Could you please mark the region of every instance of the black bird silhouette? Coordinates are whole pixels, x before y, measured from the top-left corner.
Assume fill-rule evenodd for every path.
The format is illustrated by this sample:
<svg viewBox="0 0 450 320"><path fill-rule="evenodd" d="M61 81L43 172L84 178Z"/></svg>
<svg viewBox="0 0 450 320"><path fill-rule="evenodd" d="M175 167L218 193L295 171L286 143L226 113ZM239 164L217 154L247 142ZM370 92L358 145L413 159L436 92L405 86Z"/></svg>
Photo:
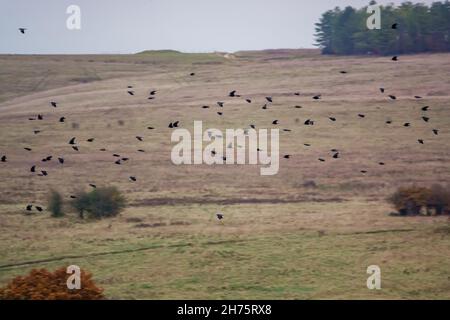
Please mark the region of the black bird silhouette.
<svg viewBox="0 0 450 320"><path fill-rule="evenodd" d="M23 34L25 34L25 31L28 29L24 28L19 28L18 30Z"/></svg>
<svg viewBox="0 0 450 320"><path fill-rule="evenodd" d="M88 185L95 189L98 187L94 184L90 184Z"/></svg>
<svg viewBox="0 0 450 320"><path fill-rule="evenodd" d="M136 182L137 181L136 177L132 176L129 177L131 181Z"/></svg>
<svg viewBox="0 0 450 320"><path fill-rule="evenodd" d="M392 121L391 120L387 120L386 123L387 124L392 124Z"/></svg>
<svg viewBox="0 0 450 320"><path fill-rule="evenodd" d="M246 99L247 104L248 103L252 103L252 100L250 99Z"/></svg>
<svg viewBox="0 0 450 320"><path fill-rule="evenodd" d="M144 153L146 151L142 149L140 149L136 151Z"/></svg>
<svg viewBox="0 0 450 320"><path fill-rule="evenodd" d="M405 122L404 127L410 127L411 124L410 123L406 123Z"/></svg>
<svg viewBox="0 0 450 320"><path fill-rule="evenodd" d="M320 94L315 96L312 98L315 100L320 100L321 99L321 95Z"/></svg>
<svg viewBox="0 0 450 320"><path fill-rule="evenodd" d="M130 91L127 91L129 95L133 95L132 96L134 95L134 91L128 90Z"/></svg>
<svg viewBox="0 0 450 320"><path fill-rule="evenodd" d="M357 115L361 118L365 118L365 115L363 114L359 114Z"/></svg>
<svg viewBox="0 0 450 320"><path fill-rule="evenodd" d="M116 165L121 165L121 160L120 159L116 161L115 162Z"/></svg>
<svg viewBox="0 0 450 320"><path fill-rule="evenodd" d="M69 144L74 145L75 143L76 137L74 137L70 139Z"/></svg>
<svg viewBox="0 0 450 320"><path fill-rule="evenodd" d="M290 132L293 130L289 129L283 129L284 132Z"/></svg>
<svg viewBox="0 0 450 320"><path fill-rule="evenodd" d="M155 128L150 126L148 127L147 128L147 129L152 130L156 129Z"/></svg>
<svg viewBox="0 0 450 320"><path fill-rule="evenodd" d="M150 95L152 96L156 94L157 91L156 90L152 90L151 92L150 90Z"/></svg>
<svg viewBox="0 0 450 320"><path fill-rule="evenodd" d="M113 157L120 157L120 155L118 154L113 154Z"/></svg>
<svg viewBox="0 0 450 320"><path fill-rule="evenodd" d="M211 108L209 106L205 105L201 107L204 109L206 109Z"/></svg>
<svg viewBox="0 0 450 320"><path fill-rule="evenodd" d="M321 158L317 159L322 162L325 162L325 159Z"/></svg>
<svg viewBox="0 0 450 320"><path fill-rule="evenodd" d="M393 25L392 23L392 29L397 29L398 23L394 23Z"/></svg>
<svg viewBox="0 0 450 320"><path fill-rule="evenodd" d="M427 111L429 110L429 106L424 106L421 110L426 112Z"/></svg>
<svg viewBox="0 0 450 320"><path fill-rule="evenodd" d="M234 90L229 93L229 97L235 97L236 96L235 93L236 95L236 90Z"/></svg>
<svg viewBox="0 0 450 320"><path fill-rule="evenodd" d="M383 162L379 162L380 167L381 166L384 166L386 164Z"/></svg>
<svg viewBox="0 0 450 320"><path fill-rule="evenodd" d="M383 93L385 92L385 88L380 88L380 92Z"/></svg>
<svg viewBox="0 0 450 320"><path fill-rule="evenodd" d="M79 150L78 146L72 146L73 150L78 151L79 151Z"/></svg>
<svg viewBox="0 0 450 320"><path fill-rule="evenodd" d="M425 122L429 122L430 118L428 117L423 116L422 118Z"/></svg>
<svg viewBox="0 0 450 320"><path fill-rule="evenodd" d="M103 152L107 150L104 148L100 148L102 149L98 149Z"/></svg>
<svg viewBox="0 0 450 320"><path fill-rule="evenodd" d="M77 197L73 195L70 195L71 200L72 199L76 199Z"/></svg>
<svg viewBox="0 0 450 320"><path fill-rule="evenodd" d="M51 104L51 107L52 105L55 109L57 107L57 103L53 101L49 103Z"/></svg>
<svg viewBox="0 0 450 320"><path fill-rule="evenodd" d="M59 122L62 122L60 123L65 122L66 117L65 119L65 117L61 117L59 120Z"/></svg>
<svg viewBox="0 0 450 320"><path fill-rule="evenodd" d="M295 92L294 95L299 96L300 96L300 92Z"/></svg>
<svg viewBox="0 0 450 320"><path fill-rule="evenodd" d="M262 108L264 110L268 109L267 108L267 104L264 104Z"/></svg>
<svg viewBox="0 0 450 320"><path fill-rule="evenodd" d="M393 95L389 95L389 98L393 100L396 100L397 98L397 97Z"/></svg>
<svg viewBox="0 0 450 320"><path fill-rule="evenodd" d="M41 174L44 176L47 176L48 174L48 172L44 170L41 170Z"/></svg>
<svg viewBox="0 0 450 320"><path fill-rule="evenodd" d="M257 128L256 127L255 125L251 124L250 123L250 127L253 129Z"/></svg>
<svg viewBox="0 0 450 320"><path fill-rule="evenodd" d="M330 120L334 122L336 121L336 118L332 117L329 117Z"/></svg>
<svg viewBox="0 0 450 320"><path fill-rule="evenodd" d="M217 213L216 216L218 220L222 220L224 217L224 215L220 213Z"/></svg>
<svg viewBox="0 0 450 320"><path fill-rule="evenodd" d="M345 71L340 71L341 74L347 74L349 72Z"/></svg>
<svg viewBox="0 0 450 320"><path fill-rule="evenodd" d="M173 128L173 123L171 122L168 126L169 128Z"/></svg>
<svg viewBox="0 0 450 320"><path fill-rule="evenodd" d="M29 211L33 210L32 209L33 205L30 204L26 206L26 210Z"/></svg>
<svg viewBox="0 0 450 320"><path fill-rule="evenodd" d="M422 99L422 97L420 96L414 96L416 100L417 99Z"/></svg>
<svg viewBox="0 0 450 320"><path fill-rule="evenodd" d="M275 120L271 123L274 125L278 125L278 120Z"/></svg>
<svg viewBox="0 0 450 320"><path fill-rule="evenodd" d="M28 147L23 148L27 151L32 151L32 149Z"/></svg>
<svg viewBox="0 0 450 320"><path fill-rule="evenodd" d="M271 103L273 102L273 101L272 97L268 96L267 98L266 96L266 100Z"/></svg>
<svg viewBox="0 0 450 320"><path fill-rule="evenodd" d="M392 59L392 61L398 61L398 56L394 56Z"/></svg>
<svg viewBox="0 0 450 320"><path fill-rule="evenodd" d="M133 86L129 85L128 84L127 88L133 88Z"/></svg>
<svg viewBox="0 0 450 320"><path fill-rule="evenodd" d="M34 130L34 132L33 130L34 134L38 134L42 131L38 130Z"/></svg>
<svg viewBox="0 0 450 320"><path fill-rule="evenodd" d="M221 101L217 102L217 103L219 106L220 107L224 107L224 102L219 102Z"/></svg>
<svg viewBox="0 0 450 320"><path fill-rule="evenodd" d="M221 112L217 112L218 115L221 116L224 114Z"/></svg>
<svg viewBox="0 0 450 320"><path fill-rule="evenodd" d="M193 71L191 74L190 72L190 76L195 76L195 73Z"/></svg>
<svg viewBox="0 0 450 320"><path fill-rule="evenodd" d="M126 157L124 157L123 156L122 161L127 161L130 159Z"/></svg>
<svg viewBox="0 0 450 320"><path fill-rule="evenodd" d="M91 138L87 139L87 142L92 142L96 139L94 138Z"/></svg>
<svg viewBox="0 0 450 320"><path fill-rule="evenodd" d="M6 155L3 155L1 158L1 162L7 162L7 158Z"/></svg>
<svg viewBox="0 0 450 320"><path fill-rule="evenodd" d="M368 171L364 170L359 171L364 174L367 173L367 172Z"/></svg>
<svg viewBox="0 0 450 320"><path fill-rule="evenodd" d="M38 212L42 212L43 210L43 208L39 206L35 206L35 207Z"/></svg>
<svg viewBox="0 0 450 320"><path fill-rule="evenodd" d="M58 160L60 164L64 164L64 160L65 162L64 158L60 157L59 156Z"/></svg>
<svg viewBox="0 0 450 320"><path fill-rule="evenodd" d="M435 135L438 135L439 134L439 130L438 129L434 129L432 130Z"/></svg>
<svg viewBox="0 0 450 320"><path fill-rule="evenodd" d="M308 119L303 123L306 125L314 125L314 121L313 121L309 119Z"/></svg>
<svg viewBox="0 0 450 320"><path fill-rule="evenodd" d="M338 159L340 154L338 153L340 152L338 152L334 154L333 157L334 159Z"/></svg>
<svg viewBox="0 0 450 320"><path fill-rule="evenodd" d="M38 114L37 118L39 119L37 120L43 120L43 116L39 114Z"/></svg>
<svg viewBox="0 0 450 320"><path fill-rule="evenodd" d="M284 155L283 158L286 159L290 159L291 155Z"/></svg>
<svg viewBox="0 0 450 320"><path fill-rule="evenodd" d="M33 165L30 170L30 172L35 173L36 171L36 167L37 166Z"/></svg>
<svg viewBox="0 0 450 320"><path fill-rule="evenodd" d="M302 106L296 105L295 108L300 109L302 108Z"/></svg>
<svg viewBox="0 0 450 320"><path fill-rule="evenodd" d="M179 126L179 121L175 121L173 124L174 129L175 128Z"/></svg>
<svg viewBox="0 0 450 320"><path fill-rule="evenodd" d="M305 142L304 146L310 147L311 145L312 144L306 143Z"/></svg>
<svg viewBox="0 0 450 320"><path fill-rule="evenodd" d="M136 139L140 141L143 141L143 137L139 136L136 136Z"/></svg>
<svg viewBox="0 0 450 320"><path fill-rule="evenodd" d="M418 141L420 144L424 144L424 140L422 139L418 139Z"/></svg>

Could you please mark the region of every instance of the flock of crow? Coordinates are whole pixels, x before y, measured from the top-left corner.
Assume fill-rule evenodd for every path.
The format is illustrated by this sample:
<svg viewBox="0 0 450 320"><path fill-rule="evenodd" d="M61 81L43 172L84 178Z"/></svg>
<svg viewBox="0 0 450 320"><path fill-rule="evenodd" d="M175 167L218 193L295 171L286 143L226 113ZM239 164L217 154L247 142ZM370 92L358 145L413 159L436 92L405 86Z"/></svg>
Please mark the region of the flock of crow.
<svg viewBox="0 0 450 320"><path fill-rule="evenodd" d="M228 93L227 97L232 98L242 98L248 104L254 103L252 99L248 97L243 98L235 89ZM79 152L80 148L76 137L71 137L67 143L73 150ZM128 161L129 157L124 157L118 154L112 154L115 159L114 164L119 165ZM39 170L35 164L30 168L30 172L42 176L48 176L47 170ZM218 116L224 116L225 101L217 101L217 106L220 110L216 112ZM429 111L429 106L422 107L422 120L428 124L430 121L430 117L426 116L426 112ZM266 96L264 105L260 108L267 110L274 100L272 96ZM33 207L39 212L45 210L40 206L29 204L25 207L27 211L32 211ZM45 118L41 113L34 117L30 117L29 121L41 121ZM157 90L151 89L147 99L152 100L156 98ZM180 121L173 121L168 124L168 128L178 128L180 125ZM331 158L336 159L340 158L340 152L336 149L332 149L333 154ZM313 126L316 122L312 119L308 119L304 121L304 125L309 126ZM135 92L130 84L127 88L127 95L134 96ZM49 162L55 158L51 155L42 158L41 162ZM49 105L54 108L60 107L56 101L50 101ZM4 163L9 161L7 155L2 155L0 161ZM57 162L63 166L65 161L63 157L57 157ZM222 220L225 216L221 213L216 213L217 220ZM321 100L323 95L319 94L312 97L313 100ZM137 182L137 177L131 175L128 179L132 182ZM393 100L397 100L396 95L390 94L386 98ZM379 87L380 94L385 94L387 89ZM431 129L434 135L439 135L439 129ZM334 123L339 119L330 116L328 119ZM395 62L400 60L398 56L394 56L391 60ZM279 120L273 120L271 125L279 125ZM26 28L19 28L19 31L25 35ZM367 116L359 112L358 117L362 119ZM139 141L143 141L144 137L140 136L134 137ZM90 138L85 141L89 143L94 142L95 138ZM60 117L59 122L63 123L67 119L64 117ZM424 140L420 138L416 141L421 144L425 144ZM290 159L292 156L288 154L282 156L285 159ZM411 127L411 123L408 122L403 124L404 127ZM293 92L293 96L300 96L301 92ZM203 105L202 109L209 109L210 105ZM339 72L344 75L348 73L348 71L343 70ZM255 129L256 125L250 123L249 127ZM31 152L32 148L26 146L25 150ZM361 174L366 174L368 170L360 170ZM192 71L189 76L193 78L196 74ZM397 29L398 24L394 24L391 29ZM386 123L388 125L392 124L392 120L387 120ZM39 134L41 130L34 130L34 134ZM96 184L89 184L90 187L97 188ZM422 96L414 96L415 99L420 100ZM325 162L325 158L319 158L318 161ZM147 129L153 130L156 128L148 126ZM283 131L289 132L292 130L284 128ZM107 151L104 147L99 150L103 152ZM384 161L377 164L384 166ZM312 145L304 143L307 148ZM142 149L139 149L138 152L146 152ZM73 200L76 196L70 195ZM297 105L295 108L303 108ZM214 151L211 152L215 155Z"/></svg>

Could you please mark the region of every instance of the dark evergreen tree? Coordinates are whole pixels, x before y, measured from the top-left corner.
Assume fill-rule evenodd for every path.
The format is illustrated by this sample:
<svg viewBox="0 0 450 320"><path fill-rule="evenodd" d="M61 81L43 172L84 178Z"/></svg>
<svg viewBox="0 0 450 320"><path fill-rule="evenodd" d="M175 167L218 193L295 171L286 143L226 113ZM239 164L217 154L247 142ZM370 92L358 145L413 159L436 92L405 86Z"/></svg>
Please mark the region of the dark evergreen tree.
<svg viewBox="0 0 450 320"><path fill-rule="evenodd" d="M376 54L387 55L426 52L450 52L450 0L443 2L435 2L429 6L419 3L406 2L397 7L390 5L381 7L381 29L369 30L365 24L369 16L366 7L359 9L348 7L341 9L337 7L324 13L316 26L316 43L322 50L322 54ZM394 22L398 25L397 29L391 29ZM371 1L371 5L376 4L375 0Z"/></svg>

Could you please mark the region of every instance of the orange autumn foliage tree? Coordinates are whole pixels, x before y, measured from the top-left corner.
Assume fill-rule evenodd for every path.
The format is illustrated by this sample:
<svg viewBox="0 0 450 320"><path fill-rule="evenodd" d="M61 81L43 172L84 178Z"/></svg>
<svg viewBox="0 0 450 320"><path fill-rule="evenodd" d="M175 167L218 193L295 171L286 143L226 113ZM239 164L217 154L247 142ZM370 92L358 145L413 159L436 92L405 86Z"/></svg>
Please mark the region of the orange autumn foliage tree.
<svg viewBox="0 0 450 320"><path fill-rule="evenodd" d="M93 275L81 269L81 289L77 289L71 290L67 288L67 280L70 275L66 273L66 268L63 267L53 272L43 269L34 269L26 276L19 276L15 278L5 287L0 289L0 300L95 300L104 299L103 290L97 287L91 278Z"/></svg>

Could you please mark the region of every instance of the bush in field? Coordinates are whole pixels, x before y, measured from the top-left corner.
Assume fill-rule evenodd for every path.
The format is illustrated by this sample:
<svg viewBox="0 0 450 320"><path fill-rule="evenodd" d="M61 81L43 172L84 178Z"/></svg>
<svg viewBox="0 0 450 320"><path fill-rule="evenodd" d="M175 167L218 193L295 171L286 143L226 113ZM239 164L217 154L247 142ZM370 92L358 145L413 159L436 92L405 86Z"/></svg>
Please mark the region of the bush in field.
<svg viewBox="0 0 450 320"><path fill-rule="evenodd" d="M96 218L109 217L117 215L125 206L125 198L121 194L117 188L113 187L106 187L93 190L89 194L89 203L90 205L88 210L91 215Z"/></svg>
<svg viewBox="0 0 450 320"><path fill-rule="evenodd" d="M424 212L428 215L433 213L439 215L449 213L450 207L450 189L447 189L439 185L435 185L430 188L416 186L399 188L388 200L397 210L402 215L416 215Z"/></svg>
<svg viewBox="0 0 450 320"><path fill-rule="evenodd" d="M43 269L34 269L26 276L19 276L15 278L5 287L0 289L0 300L95 300L104 299L103 290L97 287L91 278L92 275L81 269L80 279L81 289L67 289L67 281L70 275L66 273L67 268L63 267L53 272Z"/></svg>
<svg viewBox="0 0 450 320"><path fill-rule="evenodd" d="M116 215L122 211L126 204L126 200L125 199L117 188L113 187L107 187L105 188L98 188L88 193L79 193L76 199L73 201L72 206L79 211L81 218L84 218L84 213L85 211L89 213L91 217L96 218L111 217Z"/></svg>
<svg viewBox="0 0 450 320"><path fill-rule="evenodd" d="M64 215L63 211L62 210L63 202L62 197L60 193L54 190L51 190L50 193L48 200L48 208L51 212L52 217L60 217Z"/></svg>
<svg viewBox="0 0 450 320"><path fill-rule="evenodd" d="M76 197L72 202L71 204L74 209L77 210L81 219L84 219L84 212L87 212L89 209L90 202L89 198L89 194L85 192L78 192L77 196Z"/></svg>
<svg viewBox="0 0 450 320"><path fill-rule="evenodd" d="M419 214L422 207L426 205L428 200L430 196L430 189L422 187L414 187L400 188L387 200L393 204L397 211L402 215L415 215Z"/></svg>

